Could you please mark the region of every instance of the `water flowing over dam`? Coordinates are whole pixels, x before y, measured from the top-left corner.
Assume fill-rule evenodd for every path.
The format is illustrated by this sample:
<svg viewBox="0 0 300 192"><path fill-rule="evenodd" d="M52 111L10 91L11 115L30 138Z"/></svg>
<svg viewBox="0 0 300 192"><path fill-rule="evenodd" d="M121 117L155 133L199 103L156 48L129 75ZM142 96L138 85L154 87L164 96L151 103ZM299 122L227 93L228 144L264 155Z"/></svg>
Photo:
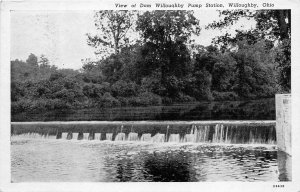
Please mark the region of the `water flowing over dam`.
<svg viewBox="0 0 300 192"><path fill-rule="evenodd" d="M213 121L209 122L197 121L199 122L144 122L83 122L79 123L73 122L63 123L65 122L39 123L12 123L12 135L17 135L27 137L37 138L39 137L72 140L102 140L119 141L142 142L149 142L162 143L166 142L175 143L184 143L188 142L193 143L213 143L236 144L276 144L276 139L275 122L271 121L232 121L228 122L224 121L216 122Z"/></svg>
<svg viewBox="0 0 300 192"><path fill-rule="evenodd" d="M98 182L131 181L255 181L285 181L289 179L285 171L288 165L285 160L287 157L277 152L275 122L271 121L152 121L104 122L33 122L11 123L12 165L12 182L35 181L94 181ZM56 172L58 167L60 171Z"/></svg>

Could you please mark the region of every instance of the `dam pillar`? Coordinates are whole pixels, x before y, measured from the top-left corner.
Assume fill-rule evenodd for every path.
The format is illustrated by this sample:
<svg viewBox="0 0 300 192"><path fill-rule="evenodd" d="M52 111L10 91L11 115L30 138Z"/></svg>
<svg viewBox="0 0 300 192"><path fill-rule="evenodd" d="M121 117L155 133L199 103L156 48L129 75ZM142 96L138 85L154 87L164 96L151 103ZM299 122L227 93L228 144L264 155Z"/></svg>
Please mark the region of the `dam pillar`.
<svg viewBox="0 0 300 192"><path fill-rule="evenodd" d="M276 100L276 137L278 150L277 154L277 158L279 174L279 180L282 181L291 181L292 179L292 157L291 134L291 95L289 94L279 94L275 96Z"/></svg>
<svg viewBox="0 0 300 192"><path fill-rule="evenodd" d="M291 142L291 94L277 94L275 98L276 98L276 135L277 145L278 149L290 155L292 154L291 149L292 149Z"/></svg>

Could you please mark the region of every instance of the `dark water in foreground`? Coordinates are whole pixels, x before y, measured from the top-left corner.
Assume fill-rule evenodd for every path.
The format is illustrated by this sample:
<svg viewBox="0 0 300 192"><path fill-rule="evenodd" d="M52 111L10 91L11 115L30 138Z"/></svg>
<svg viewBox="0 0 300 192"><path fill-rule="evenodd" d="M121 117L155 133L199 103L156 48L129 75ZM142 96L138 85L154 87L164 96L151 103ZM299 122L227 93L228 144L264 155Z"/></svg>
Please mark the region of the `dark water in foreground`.
<svg viewBox="0 0 300 192"><path fill-rule="evenodd" d="M275 145L249 145L245 144L241 145L192 143L165 143L110 141L69 140L49 138L48 139L38 138L28 138L20 136L13 136L11 149L12 153L12 182L36 181L40 182L61 181L84 182L84 181L101 182L119 182L132 181L136 182L145 181L249 181L276 181L285 180L285 174L280 174L278 167L278 154Z"/></svg>
<svg viewBox="0 0 300 192"><path fill-rule="evenodd" d="M31 113L24 113L12 114L12 121L86 121L90 120L105 121L129 121L152 120L157 120L161 121L170 120L275 120L275 99L262 99L264 100L242 101L209 102L177 104L168 106L137 107L107 108L98 108L74 110L60 110Z"/></svg>

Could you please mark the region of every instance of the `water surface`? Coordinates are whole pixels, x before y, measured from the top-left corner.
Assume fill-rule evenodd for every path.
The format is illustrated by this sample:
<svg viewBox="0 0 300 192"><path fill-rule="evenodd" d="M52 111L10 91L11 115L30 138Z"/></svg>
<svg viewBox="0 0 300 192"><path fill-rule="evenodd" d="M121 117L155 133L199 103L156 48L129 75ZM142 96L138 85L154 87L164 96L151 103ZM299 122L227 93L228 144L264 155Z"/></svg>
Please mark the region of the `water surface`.
<svg viewBox="0 0 300 192"><path fill-rule="evenodd" d="M262 99L264 100L240 101L205 102L177 104L166 106L135 107L104 108L77 109L75 110L60 110L31 112L12 114L12 121L87 121L91 120L98 121L130 121L153 120L163 121L170 120L178 120L182 121L189 120L275 120L275 99Z"/></svg>
<svg viewBox="0 0 300 192"><path fill-rule="evenodd" d="M153 181L157 182L164 181L280 181L279 176L277 160L277 151L275 145L219 144L189 143L160 143L146 142L83 140L75 140L32 138L25 138L21 136L12 136L11 142L12 182L48 182L52 181L59 182L82 182L86 181L99 182L125 182L130 181L134 182L149 181Z"/></svg>

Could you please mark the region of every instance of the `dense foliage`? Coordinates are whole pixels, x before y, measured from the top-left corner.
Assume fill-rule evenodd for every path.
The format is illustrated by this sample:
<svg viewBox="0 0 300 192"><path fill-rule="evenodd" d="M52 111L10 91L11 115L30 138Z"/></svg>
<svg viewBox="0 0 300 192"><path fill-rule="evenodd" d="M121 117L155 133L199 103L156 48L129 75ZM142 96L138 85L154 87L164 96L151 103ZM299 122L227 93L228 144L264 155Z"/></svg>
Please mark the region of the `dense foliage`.
<svg viewBox="0 0 300 192"><path fill-rule="evenodd" d="M275 9L273 12L258 12L254 13L244 12L224 12L229 21L246 15L257 18L257 28L249 31L238 31L235 36L226 35L216 38L210 46L205 47L194 43L191 37L200 33L199 20L193 16L193 11L160 11L144 12L136 15L135 31L141 33L141 40L134 43L127 43L121 38L125 37L128 29L133 26L132 21L133 13L126 11L118 13L110 12L97 12L96 17L101 20L106 19L109 27L101 36L88 36L88 43L98 49L100 45L108 46L114 49L113 53L95 62L87 60L81 70L61 69L51 66L47 58L43 55L39 58L31 53L26 61L17 60L11 61L11 96L13 113L28 111L75 108L126 106L143 106L167 104L178 102L186 102L212 100L229 100L256 99L273 97L276 92L290 92L290 35L281 30L279 23L270 18L277 14ZM225 22L219 22L207 27L219 28L229 24ZM273 20L269 29L270 34L266 34L262 26L266 27L269 20ZM99 30L104 29L104 24L95 23ZM109 41L104 40L107 34L112 34Z"/></svg>

